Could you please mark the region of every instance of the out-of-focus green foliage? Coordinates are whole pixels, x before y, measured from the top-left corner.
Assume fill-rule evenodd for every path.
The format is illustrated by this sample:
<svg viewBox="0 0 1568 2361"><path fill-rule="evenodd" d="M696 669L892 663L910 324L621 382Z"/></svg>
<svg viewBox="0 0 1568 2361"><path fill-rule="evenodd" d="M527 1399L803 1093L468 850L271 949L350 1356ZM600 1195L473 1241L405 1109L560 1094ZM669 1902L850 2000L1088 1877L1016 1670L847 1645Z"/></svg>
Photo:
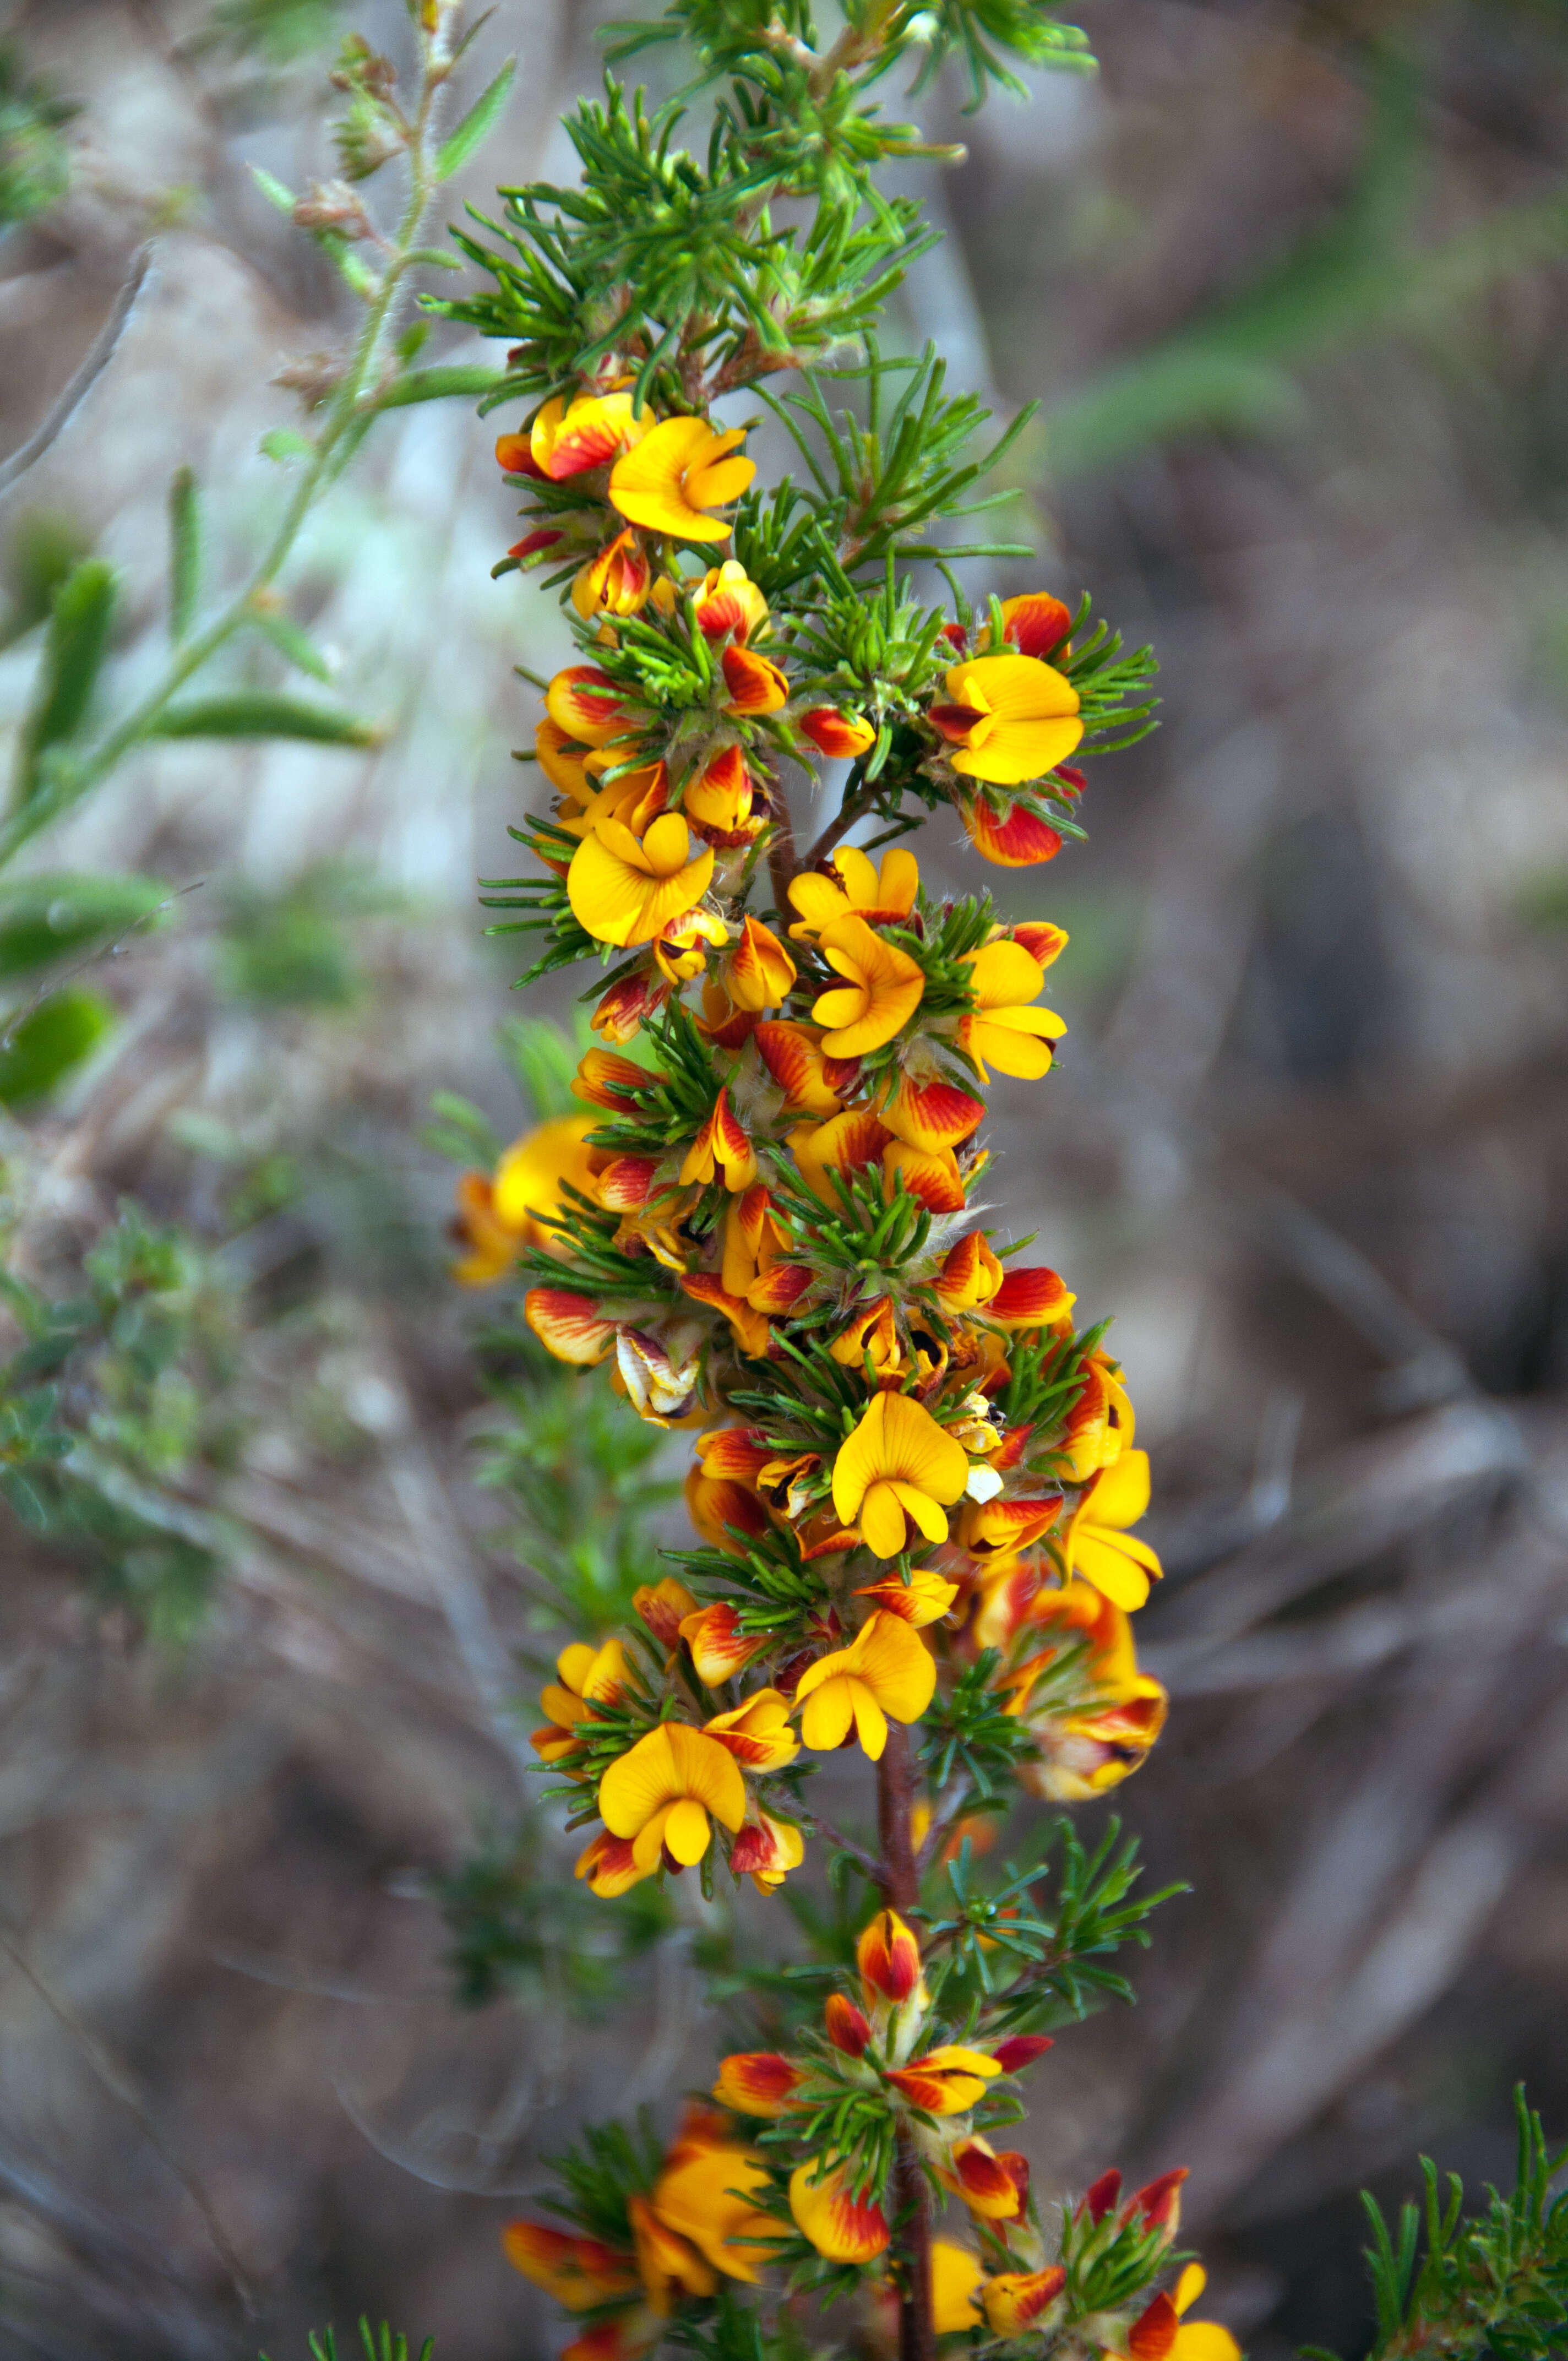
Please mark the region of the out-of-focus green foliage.
<svg viewBox="0 0 1568 2361"><path fill-rule="evenodd" d="M1420 246L1412 232L1425 181L1420 78L1413 60L1396 51L1371 52L1366 67L1371 115L1365 157L1355 183L1337 214L1240 292L1147 350L1114 365L1047 412L1044 451L1049 473L1059 481L1112 466L1155 444L1197 431L1266 434L1298 425L1309 415L1300 369L1346 346L1392 335L1440 331L1456 310L1511 272L1557 259L1568 251L1568 198L1559 193L1499 210L1478 225L1436 245Z"/></svg>
<svg viewBox="0 0 1568 2361"><path fill-rule="evenodd" d="M221 1473L233 1465L242 1435L233 1396L240 1337L237 1304L212 1257L178 1227L152 1225L139 1208L128 1202L82 1261L82 1291L54 1297L8 1267L0 1275L0 1300L21 1340L0 1371L0 1497L32 1532L88 1563L100 1597L128 1608L152 1637L185 1639L202 1617L225 1555L225 1527L191 1497L202 1473Z"/></svg>
<svg viewBox="0 0 1568 2361"><path fill-rule="evenodd" d="M269 1007L347 1008L361 991L350 933L356 922L393 914L405 906L403 896L367 870L331 860L312 866L285 889L271 895L243 882L228 887L219 948L219 987L230 997Z"/></svg>
<svg viewBox="0 0 1568 2361"><path fill-rule="evenodd" d="M411 2348L406 2335L393 2333L387 2323L381 2323L378 2333L372 2331L367 2318L362 2316L358 2324L360 2345L366 2361L410 2361ZM311 2333L307 2341L313 2361L339 2361L334 2331L330 2325L323 2331ZM430 2361L433 2351L433 2339L426 2339L420 2350L418 2361ZM258 2361L268 2361L268 2356L260 2355Z"/></svg>
<svg viewBox="0 0 1568 2361"><path fill-rule="evenodd" d="M46 1097L73 1067L81 1063L110 1027L114 1018L113 1006L99 994L79 986L68 985L54 992L0 1034L0 1104L20 1109Z"/></svg>
<svg viewBox="0 0 1568 2361"><path fill-rule="evenodd" d="M201 46L221 48L237 56L253 57L268 67L284 67L322 49L334 38L341 16L341 0L217 0L201 38Z"/></svg>
<svg viewBox="0 0 1568 2361"><path fill-rule="evenodd" d="M1563 2352L1568 2340L1568 2191L1552 2197L1551 2185L1568 2163L1568 2150L1550 2152L1540 2116L1529 2109L1522 2086L1515 2093L1519 2141L1516 2188L1506 2197L1488 2185L1486 2211L1465 2216L1462 2181L1451 2172L1443 2187L1432 2160L1422 2157L1423 2205L1405 2204L1395 2234L1370 2193L1362 2193L1374 2243L1365 2251L1376 2305L1377 2334L1367 2361L1475 2361L1486 2353L1501 2361L1543 2361ZM1338 2361L1322 2348L1305 2347L1302 2361Z"/></svg>
<svg viewBox="0 0 1568 2361"><path fill-rule="evenodd" d="M675 1924L673 1904L654 1884L634 1889L628 1912L606 1913L583 1883L552 1872L539 1819L526 1815L510 1829L484 1829L477 1850L433 1887L452 1938L449 1960L460 2002L476 2007L505 1993L523 2005L552 2004L592 2019L627 1998L630 1971Z"/></svg>
<svg viewBox="0 0 1568 2361"><path fill-rule="evenodd" d="M46 84L28 76L16 44L0 40L0 225L26 222L63 197L70 183L70 157L60 131L78 111L72 104L55 95Z"/></svg>
<svg viewBox="0 0 1568 2361"><path fill-rule="evenodd" d="M8 610L0 627L0 648L7 647L49 617L56 593L66 577L89 553L88 540L75 519L58 511L27 511L16 519L0 562L0 574L9 600Z"/></svg>

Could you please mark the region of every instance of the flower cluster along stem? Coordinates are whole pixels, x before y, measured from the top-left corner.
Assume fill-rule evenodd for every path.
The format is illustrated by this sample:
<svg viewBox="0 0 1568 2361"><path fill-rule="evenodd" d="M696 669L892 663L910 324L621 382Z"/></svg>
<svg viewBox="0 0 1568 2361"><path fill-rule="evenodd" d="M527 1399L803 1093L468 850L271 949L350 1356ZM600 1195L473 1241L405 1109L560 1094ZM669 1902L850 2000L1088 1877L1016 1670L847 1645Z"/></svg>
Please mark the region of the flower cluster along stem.
<svg viewBox="0 0 1568 2361"><path fill-rule="evenodd" d="M1193 2288L1157 2289L1175 2232L1178 2174L1124 2201L1092 2191L1061 2217L1041 2212L1023 2153L994 2143L1018 2116L1014 2081L1047 2051L1043 2009L1119 1983L1103 1960L1142 1924L1127 1852L1066 1843L1062 1908L1048 1910L1034 1867L975 1870L1020 1797L1070 1805L1104 1795L1145 1761L1165 1718L1165 1691L1138 1666L1130 1621L1161 1569L1135 1527L1149 1492L1124 1374L1064 1280L980 1220L991 1078L1045 1079L1064 1022L1038 998L1067 936L1047 916L1003 919L987 893L933 894L903 844L926 812L954 812L979 858L1006 872L1036 872L1080 833L1080 757L1141 730L1152 659L1044 588L932 607L909 569L940 522L974 512L976 401L947 394L936 357L883 362L873 315L925 239L915 205L874 196L872 166L913 151L911 127L883 123L875 92L902 48L959 49L981 77L1067 38L1034 0L915 10L903 0L853 0L837 42L821 49L804 0L759 30L751 0L674 0L646 38L689 37L706 81L723 80L705 161L673 146L679 118L610 83L567 123L586 169L576 189L502 192L501 248L461 241L496 286L448 308L506 343L519 411L495 445L522 523L498 572L542 571L574 642L533 719L538 801L511 830L535 866L486 887L498 927L541 938L531 976L602 960L575 1102L459 1188L468 1283L522 1276L521 1321L559 1361L606 1372L643 1420L691 1431L690 1541L609 1635L590 1614L560 1653L533 1741L586 1842L575 1874L602 1902L698 1870L705 1894L773 1895L819 1839L860 1920L854 1962L789 2048L736 2053L656 2158L590 2132L557 2208L575 2227L510 2224L510 2259L592 2321L569 2361L641 2361L667 2332L723 2357L736 2304L757 2303L765 2361L782 2361L784 2292L861 2301L867 2345L931 2361L939 2336L1029 2337L1161 2361ZM796 374L775 402L806 467L766 490L740 429L707 413L738 372ZM855 1749L875 1770L875 1853L814 1811L811 1760ZM835 817L799 851L779 781L849 764ZM778 195L817 208L798 246L771 226ZM812 359L860 382L836 417ZM881 860L848 840L874 813ZM1217 2328L1204 2361L1234 2361Z"/></svg>

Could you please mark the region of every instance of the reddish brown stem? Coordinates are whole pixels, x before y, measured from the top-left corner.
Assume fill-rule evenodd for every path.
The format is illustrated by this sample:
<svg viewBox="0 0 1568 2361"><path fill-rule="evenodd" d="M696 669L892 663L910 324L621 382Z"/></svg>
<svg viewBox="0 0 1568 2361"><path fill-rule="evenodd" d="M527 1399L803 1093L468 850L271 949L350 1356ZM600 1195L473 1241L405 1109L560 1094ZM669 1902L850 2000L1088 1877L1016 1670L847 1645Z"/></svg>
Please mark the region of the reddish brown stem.
<svg viewBox="0 0 1568 2361"><path fill-rule="evenodd" d="M788 895L789 884L801 869L785 790L781 780L772 790L773 832L768 850L769 874L774 909L781 918L788 918L791 909Z"/></svg>
<svg viewBox="0 0 1568 2361"><path fill-rule="evenodd" d="M900 2220L894 2247L900 2279L900 2361L933 2361L935 2346L931 2308L931 2213L929 2193L912 2137L906 2130L899 2134L894 2193ZM919 1899L919 1879L911 1830L916 1773L907 1730L893 1724L878 1768L878 1823L887 1902L897 1911L912 1910Z"/></svg>
<svg viewBox="0 0 1568 2361"><path fill-rule="evenodd" d="M801 869L813 869L833 851L867 807L862 802L860 790L846 796L837 815L823 829L800 863Z"/></svg>

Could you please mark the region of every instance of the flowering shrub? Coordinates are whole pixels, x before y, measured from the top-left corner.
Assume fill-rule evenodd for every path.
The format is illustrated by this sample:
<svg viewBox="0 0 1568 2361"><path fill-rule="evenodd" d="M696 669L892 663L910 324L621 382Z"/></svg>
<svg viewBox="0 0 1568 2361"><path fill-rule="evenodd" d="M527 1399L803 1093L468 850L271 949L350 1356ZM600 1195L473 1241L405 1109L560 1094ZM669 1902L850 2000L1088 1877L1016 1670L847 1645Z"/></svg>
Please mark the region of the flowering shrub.
<svg viewBox="0 0 1568 2361"><path fill-rule="evenodd" d="M1141 1763L1160 1730L1164 1692L1138 1669L1129 1621L1161 1569L1135 1532L1149 1483L1120 1367L1058 1273L1023 1259L982 1217L984 1094L994 1074L1042 1082L1065 1026L1041 997L1067 936L1047 917L1004 920L987 894L933 895L901 838L946 807L985 862L1032 869L1080 832L1081 759L1142 734L1152 660L1044 589L970 606L948 561L1017 551L932 538L978 506L970 444L984 420L971 396L948 397L936 359L883 360L872 313L925 241L913 205L876 195L871 168L913 138L881 117L870 88L909 45L965 43L983 75L1069 38L1034 6L923 16L879 5L821 54L806 14L677 6L652 35L687 34L721 92L706 169L615 82L567 126L587 167L582 189L511 192L498 247L463 238L494 291L448 308L511 344L505 391L526 413L495 445L525 526L499 569L545 568L579 650L541 689L532 752L544 793L518 835L539 865L489 891L543 940L532 977L591 958L607 964L572 1090L583 1114L553 1119L459 1191L467 1282L521 1268L527 1327L563 1363L598 1367L646 1422L693 1431L685 1498L696 1540L635 1598L635 1627L564 1649L533 1743L585 1839L576 1875L608 1905L650 1880L728 1877L774 1894L823 1836L868 1890L854 1963L791 2048L730 2055L669 2148L605 2130L568 2167L568 2228L513 2224L510 2258L583 2321L572 2355L622 2356L732 2313L740 2289L806 2286L897 2305L906 2355L958 2331L1224 2361L1228 2333L1184 2321L1202 2274L1170 2270L1180 2172L1123 2200L1113 2173L1047 2228L1019 2152L998 2144L1075 1967L1142 1931L1129 1853L1071 1854L1048 1919L1037 1866L981 1894L970 1864L1019 1786L1062 1802L1104 1794ZM875 1766L878 1852L828 1830L812 1806L813 1761L848 1748ZM717 416L716 401L789 369L797 390L764 399L794 437L808 472L763 490L744 425ZM835 811L808 847L795 842L786 779L849 763ZM832 355L861 397L836 417L812 363ZM767 204L788 194L816 206L804 236L773 229ZM939 560L949 595L931 604L912 566ZM934 2237L934 2209L952 2205L965 2230ZM922 1895L947 1863L948 1916Z"/></svg>

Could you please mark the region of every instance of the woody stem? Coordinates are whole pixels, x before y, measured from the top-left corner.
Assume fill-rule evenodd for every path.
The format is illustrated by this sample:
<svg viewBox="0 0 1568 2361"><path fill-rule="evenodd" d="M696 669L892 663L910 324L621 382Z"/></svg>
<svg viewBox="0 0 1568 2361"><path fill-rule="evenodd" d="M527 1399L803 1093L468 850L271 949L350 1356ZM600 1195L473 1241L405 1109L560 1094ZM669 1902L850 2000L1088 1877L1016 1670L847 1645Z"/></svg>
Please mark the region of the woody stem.
<svg viewBox="0 0 1568 2361"><path fill-rule="evenodd" d="M905 2128L898 2135L894 2192L899 2221L894 2250L900 2268L900 2361L933 2361L935 2346L931 2308L931 2217L929 2194L911 2134ZM907 1730L893 1723L878 1769L878 1823L887 1902L901 1913L914 1908L919 1900L919 1881L911 1828L916 1771Z"/></svg>

